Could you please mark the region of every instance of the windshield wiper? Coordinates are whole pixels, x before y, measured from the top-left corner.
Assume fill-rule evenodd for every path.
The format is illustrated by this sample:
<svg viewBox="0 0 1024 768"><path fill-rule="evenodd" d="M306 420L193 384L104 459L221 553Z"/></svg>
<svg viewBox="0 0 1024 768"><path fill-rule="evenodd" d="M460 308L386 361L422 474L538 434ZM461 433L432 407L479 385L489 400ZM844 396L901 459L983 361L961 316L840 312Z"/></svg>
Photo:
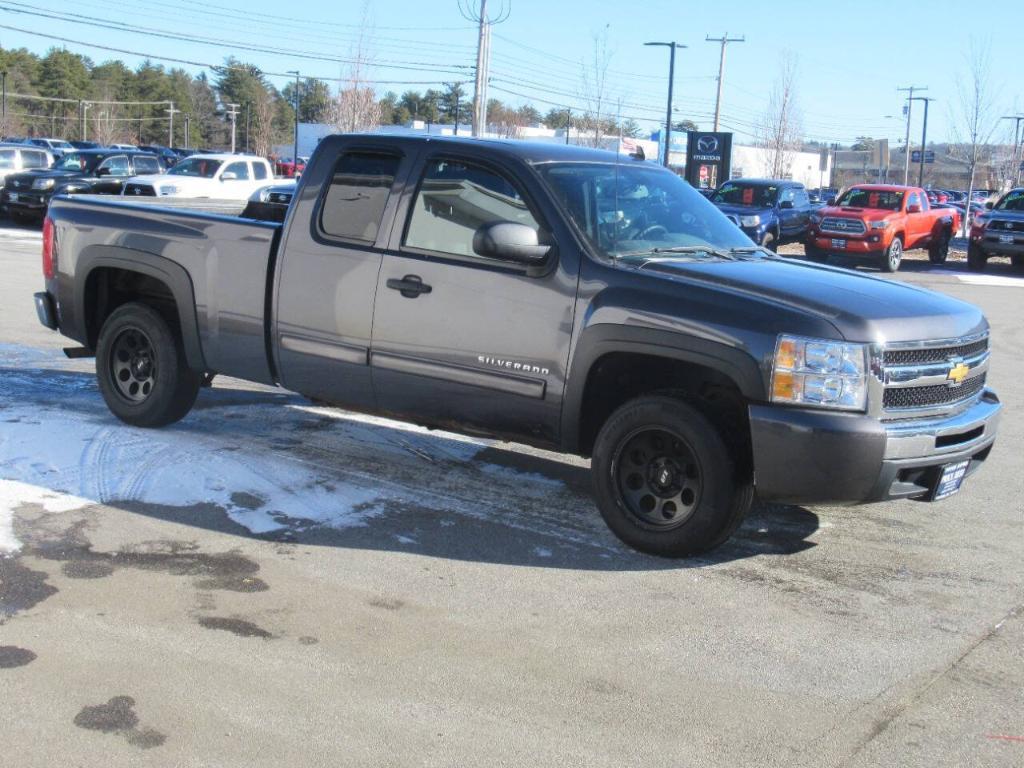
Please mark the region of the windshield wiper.
<svg viewBox="0 0 1024 768"><path fill-rule="evenodd" d="M778 257L778 254L773 252L770 250L761 246L747 246L745 247L735 247L730 249L730 253L734 255L745 255L760 254L767 257Z"/></svg>
<svg viewBox="0 0 1024 768"><path fill-rule="evenodd" d="M675 255L695 254L702 253L728 260L733 260L736 258L729 252L709 246L675 246L673 247L656 247L639 251L629 252L618 254L618 258L637 256L659 256L664 255L668 257ZM654 260L649 258L646 260Z"/></svg>

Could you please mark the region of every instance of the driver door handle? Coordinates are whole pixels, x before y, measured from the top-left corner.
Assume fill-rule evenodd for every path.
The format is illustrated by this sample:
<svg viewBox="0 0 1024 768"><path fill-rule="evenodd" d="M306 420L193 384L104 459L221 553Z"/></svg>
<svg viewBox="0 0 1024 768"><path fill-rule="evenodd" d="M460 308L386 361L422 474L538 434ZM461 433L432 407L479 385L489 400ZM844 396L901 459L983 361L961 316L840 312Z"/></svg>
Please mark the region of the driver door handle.
<svg viewBox="0 0 1024 768"><path fill-rule="evenodd" d="M422 278L416 275L407 275L400 279L391 278L386 281L386 287L400 292L403 297L410 298L415 298L422 294L430 293L432 290L432 286L423 283Z"/></svg>

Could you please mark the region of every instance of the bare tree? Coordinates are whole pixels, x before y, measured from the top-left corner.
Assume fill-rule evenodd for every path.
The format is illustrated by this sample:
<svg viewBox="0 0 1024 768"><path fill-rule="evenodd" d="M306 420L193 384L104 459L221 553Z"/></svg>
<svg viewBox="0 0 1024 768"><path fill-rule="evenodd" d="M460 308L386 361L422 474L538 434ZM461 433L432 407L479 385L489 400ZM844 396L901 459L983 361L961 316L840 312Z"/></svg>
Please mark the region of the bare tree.
<svg viewBox="0 0 1024 768"><path fill-rule="evenodd" d="M122 127L125 122L119 119L120 112L118 105L110 103L99 103L93 105L90 110L91 122L90 138L103 146L124 141L126 137L126 130ZM109 84L105 82L100 90L99 100L103 102L110 102L114 100L114 93Z"/></svg>
<svg viewBox="0 0 1024 768"><path fill-rule="evenodd" d="M950 149L952 155L966 163L968 171L968 202L974 191L976 171L986 152L990 152L990 142L999 124L998 117L995 107L995 90L991 78L991 65L990 44L972 39L967 56L968 76L958 80L958 106L952 117L953 131L956 142ZM963 224L965 236L969 229L970 209L968 204L965 210Z"/></svg>
<svg viewBox="0 0 1024 768"><path fill-rule="evenodd" d="M766 151L764 173L771 178L783 178L791 172L795 152L799 150L801 145L801 121L798 105L796 83L797 59L791 52L784 52L781 57L779 74L770 93L767 109L757 130L757 145Z"/></svg>
<svg viewBox="0 0 1024 768"><path fill-rule="evenodd" d="M369 3L364 1L361 25L356 39L350 52L351 61L346 81L341 87L329 106L327 113L328 121L342 132L360 132L373 129L380 124L382 116L382 108L372 87L366 83L368 70L372 67L373 59L369 51L369 43L373 31L369 19Z"/></svg>
<svg viewBox="0 0 1024 768"><path fill-rule="evenodd" d="M610 101L608 90L608 79L609 67L613 53L608 45L608 25L602 31L594 35L592 56L590 62L581 62L582 68L581 74L582 98L586 106L583 116L577 123L581 132L581 140L585 145L597 147L601 146L603 133L607 127L608 117L605 113Z"/></svg>

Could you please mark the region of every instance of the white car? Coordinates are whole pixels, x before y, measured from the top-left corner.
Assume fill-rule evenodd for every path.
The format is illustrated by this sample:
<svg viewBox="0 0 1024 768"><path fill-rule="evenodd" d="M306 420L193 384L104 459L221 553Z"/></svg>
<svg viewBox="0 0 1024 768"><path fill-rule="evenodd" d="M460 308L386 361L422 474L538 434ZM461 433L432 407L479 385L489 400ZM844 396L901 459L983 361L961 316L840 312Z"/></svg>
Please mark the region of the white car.
<svg viewBox="0 0 1024 768"><path fill-rule="evenodd" d="M246 200L259 188L268 184L273 178L269 162L263 158L243 155L225 154L203 154L186 157L164 174L130 177L122 189L122 196L147 196L189 198L205 198L223 200Z"/></svg>

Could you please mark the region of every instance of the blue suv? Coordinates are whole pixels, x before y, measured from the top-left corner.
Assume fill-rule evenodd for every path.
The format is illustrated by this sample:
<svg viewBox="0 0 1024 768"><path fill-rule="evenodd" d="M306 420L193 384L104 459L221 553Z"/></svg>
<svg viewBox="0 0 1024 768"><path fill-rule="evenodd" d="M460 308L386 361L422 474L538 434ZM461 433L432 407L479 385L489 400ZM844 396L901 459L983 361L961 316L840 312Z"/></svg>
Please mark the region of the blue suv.
<svg viewBox="0 0 1024 768"><path fill-rule="evenodd" d="M740 178L724 182L709 199L757 244L775 251L780 244L802 240L808 228L810 214L814 207L804 186L797 182L786 180Z"/></svg>

